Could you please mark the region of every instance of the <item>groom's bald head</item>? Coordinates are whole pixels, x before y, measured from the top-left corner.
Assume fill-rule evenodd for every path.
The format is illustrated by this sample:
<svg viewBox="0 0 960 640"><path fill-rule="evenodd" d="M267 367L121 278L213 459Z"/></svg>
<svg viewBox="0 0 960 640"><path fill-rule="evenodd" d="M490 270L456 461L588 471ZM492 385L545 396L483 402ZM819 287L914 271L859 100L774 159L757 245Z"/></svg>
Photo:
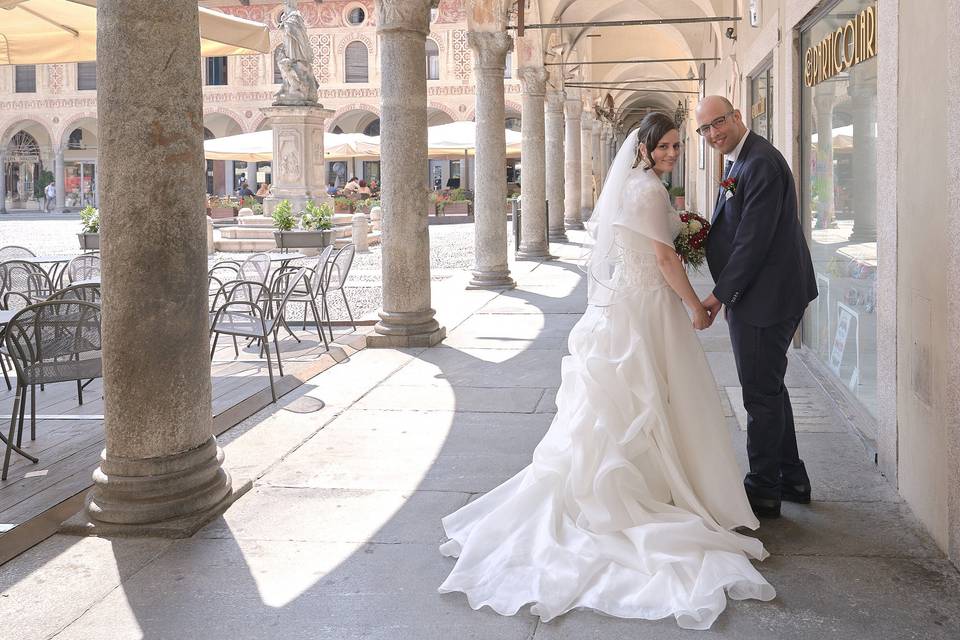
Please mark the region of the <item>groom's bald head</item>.
<svg viewBox="0 0 960 640"><path fill-rule="evenodd" d="M696 109L696 118L699 132L705 137L708 144L722 153L727 154L733 151L746 132L746 127L743 122L742 115L727 98L717 95L712 95L704 98L698 105Z"/></svg>

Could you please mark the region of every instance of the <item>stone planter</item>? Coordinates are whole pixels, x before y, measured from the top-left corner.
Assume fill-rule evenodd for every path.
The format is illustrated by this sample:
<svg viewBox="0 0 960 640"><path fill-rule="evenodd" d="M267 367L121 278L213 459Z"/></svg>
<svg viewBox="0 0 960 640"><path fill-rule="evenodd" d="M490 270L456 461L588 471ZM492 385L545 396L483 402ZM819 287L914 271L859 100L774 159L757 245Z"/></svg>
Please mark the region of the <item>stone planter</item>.
<svg viewBox="0 0 960 640"><path fill-rule="evenodd" d="M442 215L453 215L464 216L472 214L472 203L465 201L452 201L445 204Z"/></svg>
<svg viewBox="0 0 960 640"><path fill-rule="evenodd" d="M208 209L208 214L211 218L218 219L230 218L237 217L238 212L238 208L234 207L213 207Z"/></svg>
<svg viewBox="0 0 960 640"><path fill-rule="evenodd" d="M278 248L287 249L314 248L322 248L330 245L334 243L333 230L308 231L303 230L281 231L275 230L273 233Z"/></svg>
<svg viewBox="0 0 960 640"><path fill-rule="evenodd" d="M344 204L334 203L334 213L353 213L353 209L354 207L352 203L348 205Z"/></svg>
<svg viewBox="0 0 960 640"><path fill-rule="evenodd" d="M85 251L100 250L99 233L78 233L77 235L81 249Z"/></svg>

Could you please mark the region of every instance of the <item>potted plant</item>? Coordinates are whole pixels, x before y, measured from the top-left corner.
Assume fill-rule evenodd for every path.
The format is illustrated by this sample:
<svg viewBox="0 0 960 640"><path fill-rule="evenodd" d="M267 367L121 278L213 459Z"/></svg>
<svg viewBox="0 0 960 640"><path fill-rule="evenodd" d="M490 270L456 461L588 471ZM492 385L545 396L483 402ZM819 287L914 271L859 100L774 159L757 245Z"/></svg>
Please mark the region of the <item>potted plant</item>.
<svg viewBox="0 0 960 640"><path fill-rule="evenodd" d="M684 210L685 206L685 190L683 186L672 186L669 191L674 200L674 205L677 210Z"/></svg>
<svg viewBox="0 0 960 640"><path fill-rule="evenodd" d="M336 196L334 199L335 213L352 213L354 209L354 201L346 196Z"/></svg>
<svg viewBox="0 0 960 640"><path fill-rule="evenodd" d="M100 218L98 209L87 204L80 212L82 227L82 232L77 234L81 249L85 251L99 250L100 246L99 239L99 234Z"/></svg>
<svg viewBox="0 0 960 640"><path fill-rule="evenodd" d="M435 215L439 217L444 215L446 210L446 206L450 199L449 194L441 192L430 192L429 197L430 207Z"/></svg>
<svg viewBox="0 0 960 640"><path fill-rule="evenodd" d="M282 200L277 206L272 215L276 229L274 235L277 246L284 249L295 248L320 248L325 247L333 243L333 211L328 203L318 205L310 199L305 203L304 210L297 216L293 216L291 203L287 200Z"/></svg>

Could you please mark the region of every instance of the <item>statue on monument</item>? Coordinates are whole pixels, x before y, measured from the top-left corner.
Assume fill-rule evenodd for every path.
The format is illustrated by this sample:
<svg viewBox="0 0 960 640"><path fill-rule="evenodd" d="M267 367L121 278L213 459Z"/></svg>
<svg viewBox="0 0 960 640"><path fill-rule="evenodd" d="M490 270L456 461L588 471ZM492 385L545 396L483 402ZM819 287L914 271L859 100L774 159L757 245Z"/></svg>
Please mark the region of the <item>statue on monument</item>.
<svg viewBox="0 0 960 640"><path fill-rule="evenodd" d="M282 43L277 54L279 67L282 78L282 85L275 97L274 105L316 105L318 84L312 70L312 53L303 17L298 9L296 0L284 0L285 8L280 24L282 34Z"/></svg>

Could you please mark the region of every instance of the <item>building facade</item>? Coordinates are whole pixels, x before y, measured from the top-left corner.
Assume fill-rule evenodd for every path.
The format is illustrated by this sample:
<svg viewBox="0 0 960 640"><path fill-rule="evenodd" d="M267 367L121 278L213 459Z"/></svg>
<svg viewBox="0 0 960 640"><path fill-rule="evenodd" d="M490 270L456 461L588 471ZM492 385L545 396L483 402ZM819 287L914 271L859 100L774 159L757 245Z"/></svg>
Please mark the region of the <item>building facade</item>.
<svg viewBox="0 0 960 640"><path fill-rule="evenodd" d="M96 202L97 109L96 62L73 64L0 66L0 155L2 159L4 200L0 204L5 209L37 209L44 181L54 180L62 192L60 208L75 208ZM301 2L299 7L307 24L321 104L335 112L326 125L331 132L379 134L381 64L373 0L347 0L321 3ZM205 58L202 62L205 137L214 138L261 130L268 127L260 108L270 105L281 82L273 54ZM431 31L426 44L424 68L428 84L429 125L435 125L475 118L475 83L473 77L473 54L467 41L465 0L443 0L432 12ZM210 194L233 194L242 177L251 182L270 182L269 162L249 167L240 162L207 161L207 189ZM269 24L274 51L282 39L277 25L283 11L282 2L212 0L200 4L236 16ZM367 179L380 177L378 160L330 161L327 168L328 181L342 183L352 175ZM505 82L507 127L519 128L521 91L513 55L509 56ZM425 181L444 184L472 170L463 160L437 159L424 169Z"/></svg>

